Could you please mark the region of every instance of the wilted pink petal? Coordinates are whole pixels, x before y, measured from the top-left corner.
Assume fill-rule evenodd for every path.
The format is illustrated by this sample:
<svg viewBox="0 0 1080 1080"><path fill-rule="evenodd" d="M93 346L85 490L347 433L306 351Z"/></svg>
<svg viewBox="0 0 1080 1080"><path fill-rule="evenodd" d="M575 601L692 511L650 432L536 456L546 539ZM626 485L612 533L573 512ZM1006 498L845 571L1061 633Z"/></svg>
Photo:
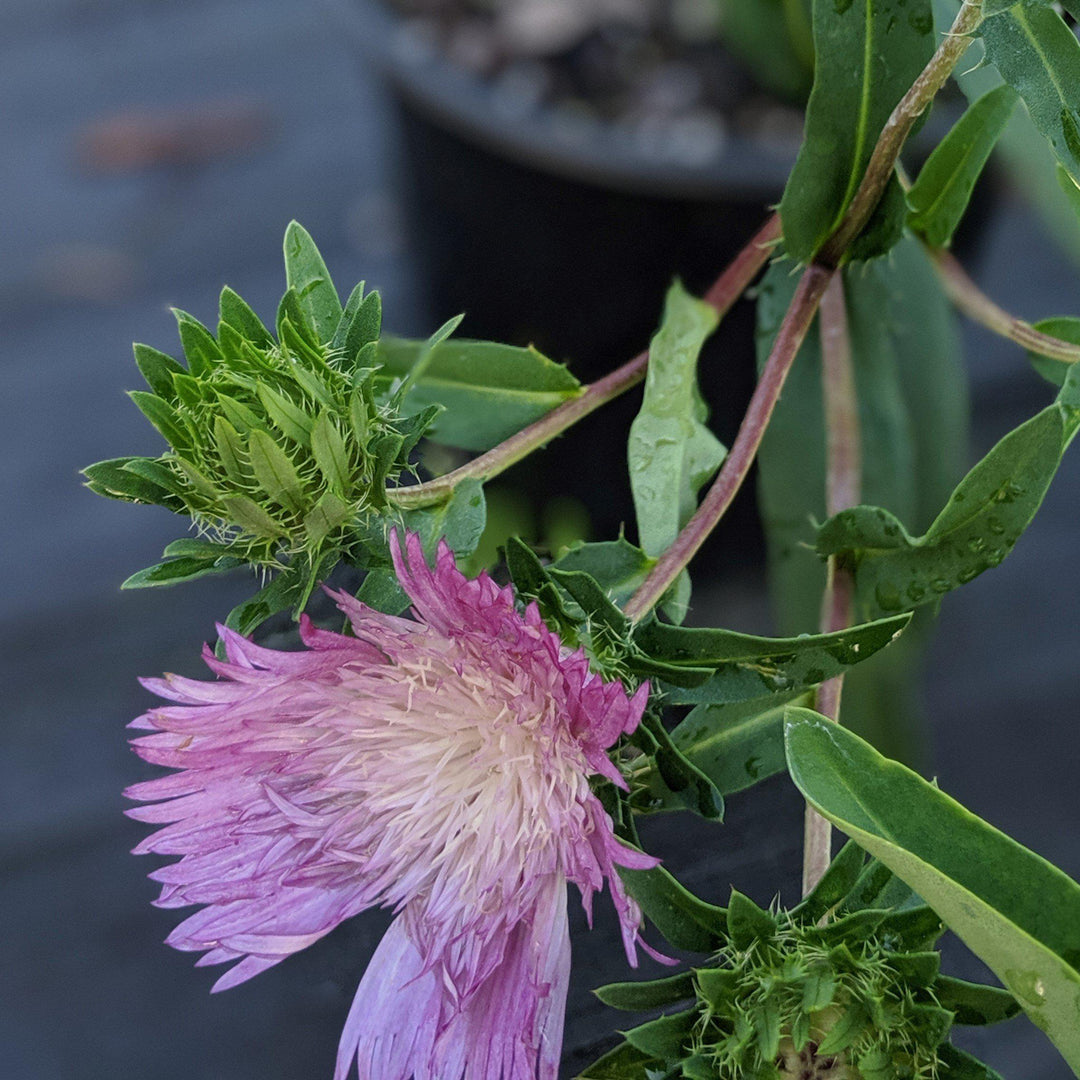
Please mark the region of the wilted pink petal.
<svg viewBox="0 0 1080 1080"><path fill-rule="evenodd" d="M204 905L176 928L167 941L179 949L206 952L201 963L234 963L214 989L236 985L324 936L345 919L373 905L391 906L398 914L363 977L341 1039L336 1076L343 1080L355 1060L362 1080L552 1080L557 1074L569 965L565 883L576 883L588 911L593 894L609 883L631 965L635 963L641 912L623 890L616 866L647 868L657 861L623 845L587 782L597 772L623 784L606 750L640 721L648 689L628 697L623 687L591 673L585 655L566 651L532 605L521 615L508 588L501 589L485 574L466 580L444 543L433 570L426 564L417 536L407 537L405 554L392 538L397 576L413 601L416 621L376 613L348 595L336 594L356 637L300 626L306 651L281 653L222 630L228 660L205 657L222 681L205 682L169 676L146 685L176 704L150 710L132 726L153 732L132 741L144 759L184 771L130 787L129 797L154 803L131 815L163 826L135 849L182 857L150 875L162 883L160 906Z"/></svg>

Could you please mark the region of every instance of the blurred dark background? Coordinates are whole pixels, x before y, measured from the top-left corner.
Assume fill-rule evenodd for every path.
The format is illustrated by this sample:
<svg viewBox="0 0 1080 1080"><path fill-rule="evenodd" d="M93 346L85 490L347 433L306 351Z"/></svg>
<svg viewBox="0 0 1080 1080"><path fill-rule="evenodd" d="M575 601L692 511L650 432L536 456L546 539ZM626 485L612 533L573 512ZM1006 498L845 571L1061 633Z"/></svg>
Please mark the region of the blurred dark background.
<svg viewBox="0 0 1080 1080"><path fill-rule="evenodd" d="M6 506L2 625L6 704L0 739L0 1080L327 1079L352 993L384 919L357 919L318 945L236 990L210 998L213 975L161 944L177 915L152 909L151 861L127 855L145 829L124 819L121 789L147 773L127 747L124 725L150 703L134 678L167 670L198 674L198 646L249 585L243 578L199 583L168 591L119 593L119 583L179 535L167 512L104 501L81 489L78 468L102 457L158 451L156 436L121 391L138 385L131 340L175 350L170 304L213 323L218 290L227 281L269 318L283 288L279 238L293 216L314 234L339 285L363 279L382 291L389 330L424 335L455 311L440 309L425 286L431 239L415 211L415 176L403 178L396 165L402 144L416 148L358 35L328 8L262 0L5 0L0 48L0 366ZM1075 876L1080 876L1076 598L1080 462L1068 457L1034 526L1005 564L947 599L925 687L936 773L943 788ZM667 819L650 823L653 845L701 894L722 902L731 883L761 900L796 898L802 808L789 783L780 777L730 801L726 826ZM1077 271L1015 191L1004 183L971 268L990 294L1029 319L1080 311ZM973 458L1049 399L1018 350L968 326L964 332L974 397ZM744 507L745 529L696 573L695 617L758 633L770 629L751 515ZM597 929L589 936L577 918L576 964L567 1025L567 1074L588 1062L602 1033L627 1024L590 997L588 987L624 974L613 922L600 902ZM1025 1018L966 1040L1015 1080L1060 1080L1069 1070ZM636 219L626 224L643 248L587 252L603 278L637 288L656 260ZM744 236L762 219L769 195L743 183L729 225ZM743 309L728 333L724 363L746 371L750 325ZM580 365L616 363L646 343L639 328L611 351L571 357ZM568 322L586 326L603 305L586 293L561 299ZM676 244L670 268L701 286L700 250L681 257ZM540 327L527 331L562 359L579 350ZM466 166L477 202L495 201L499 191ZM626 479L614 466L601 482L625 506ZM483 297L454 303L479 312L471 332L484 333ZM953 948L954 971L974 974L978 965ZM510 283L506 296L526 302L535 285ZM680 195L701 206L710 201L701 185Z"/></svg>

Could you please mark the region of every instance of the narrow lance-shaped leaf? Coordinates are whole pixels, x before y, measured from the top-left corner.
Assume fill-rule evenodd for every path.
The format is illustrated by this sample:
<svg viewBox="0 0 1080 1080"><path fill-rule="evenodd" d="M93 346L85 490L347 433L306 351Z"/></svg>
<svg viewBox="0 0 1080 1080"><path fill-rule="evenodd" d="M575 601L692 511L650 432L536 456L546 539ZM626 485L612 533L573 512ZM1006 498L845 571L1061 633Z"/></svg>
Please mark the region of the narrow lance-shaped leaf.
<svg viewBox="0 0 1080 1080"><path fill-rule="evenodd" d="M188 367L193 376L199 377L210 372L222 360L222 353L211 332L190 314L174 308L173 313L177 321L178 330Z"/></svg>
<svg viewBox="0 0 1080 1080"><path fill-rule="evenodd" d="M714 308L689 295L678 282L667 293L663 322L650 345L648 369L642 406L629 431L628 464L640 542L645 553L654 558L665 552L695 509L697 492L719 466L726 451L704 424L706 411L697 389L696 367L701 347L720 321Z"/></svg>
<svg viewBox="0 0 1080 1080"><path fill-rule="evenodd" d="M947 247L965 211L979 176L1013 111L1017 98L1016 91L1006 84L988 92L972 104L931 154L906 197L909 208L908 225L934 247Z"/></svg>
<svg viewBox="0 0 1080 1080"><path fill-rule="evenodd" d="M1023 99L1033 122L1049 143L1060 163L1076 180L1080 182L1080 42L1052 6L1039 0L1022 0L1004 11L984 20L979 29L988 59Z"/></svg>
<svg viewBox="0 0 1080 1080"><path fill-rule="evenodd" d="M673 703L730 703L816 685L847 670L891 643L907 624L907 616L879 620L828 634L772 639L717 629L671 627L653 620L640 625L633 639L645 658L631 657L629 667L648 673L648 659L659 660L670 668L687 668L695 675L688 686L677 686L674 673L665 677ZM704 668L713 672L704 684L695 674Z"/></svg>
<svg viewBox="0 0 1080 1080"><path fill-rule="evenodd" d="M227 286L222 289L219 300L219 317L221 322L230 326L246 340L259 347L268 347L274 344L273 338L251 307L233 290Z"/></svg>
<svg viewBox="0 0 1080 1080"><path fill-rule="evenodd" d="M798 261L809 261L839 224L863 176L877 138L891 112L928 61L934 49L933 16L930 0L813 0L813 35L816 58L815 79L807 108L804 141L781 202L785 248Z"/></svg>
<svg viewBox="0 0 1080 1080"><path fill-rule="evenodd" d="M166 400L172 400L175 396L173 375L186 374L185 368L172 357L145 344L135 343L133 349L136 364L153 393Z"/></svg>
<svg viewBox="0 0 1080 1080"><path fill-rule="evenodd" d="M287 285L294 290L301 306L318 336L319 343L331 342L342 315L341 304L325 264L309 233L297 221L292 221L287 228L283 244Z"/></svg>
<svg viewBox="0 0 1080 1080"><path fill-rule="evenodd" d="M121 585L121 589L131 589L172 585L242 566L244 560L226 555L208 559L196 556L180 555L139 571L127 578Z"/></svg>
<svg viewBox="0 0 1080 1080"><path fill-rule="evenodd" d="M138 458L115 458L94 463L83 470L89 488L97 493L110 498L153 505L168 505L175 494L173 483L168 487L127 467ZM140 459L155 465L155 459Z"/></svg>
<svg viewBox="0 0 1080 1080"><path fill-rule="evenodd" d="M615 983L600 987L593 992L605 1005L625 1011L644 1011L679 1002L695 996L693 972L682 972L664 979Z"/></svg>
<svg viewBox="0 0 1080 1080"><path fill-rule="evenodd" d="M295 468L285 453L271 436L260 430L253 430L248 437L248 453L254 475L268 497L282 508L299 513L304 501L304 488Z"/></svg>
<svg viewBox="0 0 1080 1080"><path fill-rule="evenodd" d="M406 394L404 405L409 411L437 403L446 409L435 421L430 437L435 441L468 450L485 451L580 393L581 385L565 366L557 364L532 348L518 348L498 343L451 339L431 350L426 368ZM384 367L377 378L381 386L389 383L389 377L405 378L415 367L426 343L385 337L378 342L377 360Z"/></svg>
<svg viewBox="0 0 1080 1080"><path fill-rule="evenodd" d="M1080 379L1074 369L1069 375L1056 402L1007 435L967 474L924 536L913 537L894 515L879 507L859 506L842 512L825 523L818 532L817 549L821 555L841 555L853 564L860 600L872 610L897 611L932 602L953 589L968 582L1005 558L1034 516L1076 430Z"/></svg>
<svg viewBox="0 0 1080 1080"><path fill-rule="evenodd" d="M1080 1065L1080 885L1051 864L984 821L906 767L884 758L865 742L820 715L804 709L790 709L786 732L790 776L810 803L838 827L907 882L995 973L1077 1072Z"/></svg>

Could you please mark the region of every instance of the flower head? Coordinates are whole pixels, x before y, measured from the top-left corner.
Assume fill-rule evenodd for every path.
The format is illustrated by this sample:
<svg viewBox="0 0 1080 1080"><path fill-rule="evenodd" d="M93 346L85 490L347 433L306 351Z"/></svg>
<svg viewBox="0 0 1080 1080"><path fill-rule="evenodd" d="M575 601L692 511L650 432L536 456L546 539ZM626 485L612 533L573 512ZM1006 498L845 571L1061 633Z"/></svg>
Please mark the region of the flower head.
<svg viewBox="0 0 1080 1080"><path fill-rule="evenodd" d="M341 1080L356 1059L361 1080L527 1080L556 1077L569 967L566 883L578 885L586 911L606 880L619 915L628 959L635 964L641 911L623 889L615 867L651 868L657 861L621 844L587 777L598 773L625 787L606 751L620 735L636 728L646 701L645 685L633 695L592 673L583 652L569 653L543 623L534 604L519 614L509 587L501 589L485 574L466 580L445 543L432 570L415 535L402 551L395 535L391 546L399 579L413 601L415 621L377 613L346 594L334 595L356 636L321 631L302 618L303 652L274 652L222 628L227 661L204 652L217 683L168 676L145 685L177 704L153 709L132 725L153 732L133 742L143 759L181 771L131 787L127 795L153 804L129 812L161 827L135 850L182 857L150 875L163 884L160 906L205 905L179 925L167 940L178 949L206 952L199 964L235 962L214 987L232 987L322 937L345 919L376 904L398 913L365 972L341 1037L336 1077Z"/></svg>

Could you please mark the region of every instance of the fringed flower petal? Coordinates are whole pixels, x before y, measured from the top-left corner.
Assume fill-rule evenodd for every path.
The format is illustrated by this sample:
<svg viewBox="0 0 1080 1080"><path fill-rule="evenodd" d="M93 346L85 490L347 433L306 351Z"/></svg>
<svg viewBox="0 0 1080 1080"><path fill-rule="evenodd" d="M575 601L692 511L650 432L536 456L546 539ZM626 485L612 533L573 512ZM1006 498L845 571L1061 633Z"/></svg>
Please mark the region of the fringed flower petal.
<svg viewBox="0 0 1080 1080"><path fill-rule="evenodd" d="M161 827L135 849L181 857L150 875L162 884L160 906L203 905L172 931L170 945L205 954L200 964L232 963L214 989L236 985L324 936L345 919L377 904L399 913L363 976L342 1037L336 1076L343 1080L355 1061L361 1080L552 1080L557 1074L569 964L565 884L577 884L586 907L607 882L621 923L628 959L635 964L641 913L622 887L616 867L648 868L657 861L622 844L587 779L596 774L624 783L606 751L641 720L648 688L629 697L622 686L591 673L585 654L566 650L531 605L520 614L510 591L484 575L466 580L445 543L430 567L414 534L390 545L399 580L412 601L415 620L382 615L344 594L334 594L356 636L337 634L301 622L302 652L276 652L221 628L225 659L206 653L214 683L171 676L145 684L173 704L150 710L132 725L148 733L132 741L140 757L181 771L128 788L129 797L148 803L130 815Z"/></svg>

